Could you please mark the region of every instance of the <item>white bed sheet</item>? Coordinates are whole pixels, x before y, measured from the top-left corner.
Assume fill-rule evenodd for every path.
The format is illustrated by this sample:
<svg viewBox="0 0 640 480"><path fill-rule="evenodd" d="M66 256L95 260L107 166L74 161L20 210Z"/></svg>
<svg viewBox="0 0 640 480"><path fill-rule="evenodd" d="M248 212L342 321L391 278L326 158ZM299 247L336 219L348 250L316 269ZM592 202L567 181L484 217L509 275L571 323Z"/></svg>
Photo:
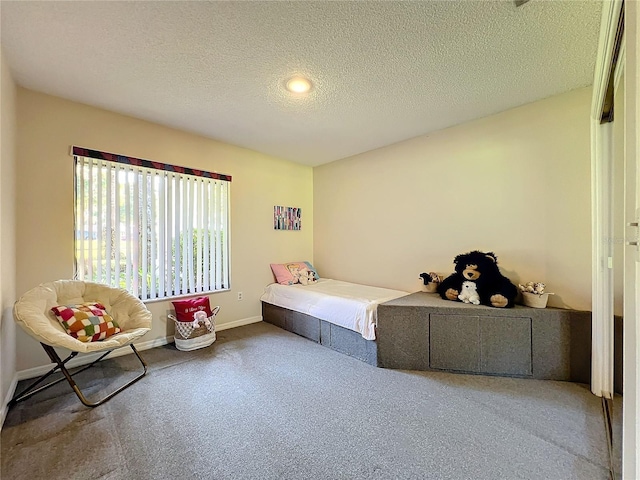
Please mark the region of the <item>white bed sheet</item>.
<svg viewBox="0 0 640 480"><path fill-rule="evenodd" d="M375 327L377 320L377 305L384 302L407 295L408 292L363 285L323 278L317 282L306 286L300 285L282 285L275 283L267 286L264 293L261 297L261 301L281 307L307 314L320 319L360 333L367 340L375 340Z"/></svg>

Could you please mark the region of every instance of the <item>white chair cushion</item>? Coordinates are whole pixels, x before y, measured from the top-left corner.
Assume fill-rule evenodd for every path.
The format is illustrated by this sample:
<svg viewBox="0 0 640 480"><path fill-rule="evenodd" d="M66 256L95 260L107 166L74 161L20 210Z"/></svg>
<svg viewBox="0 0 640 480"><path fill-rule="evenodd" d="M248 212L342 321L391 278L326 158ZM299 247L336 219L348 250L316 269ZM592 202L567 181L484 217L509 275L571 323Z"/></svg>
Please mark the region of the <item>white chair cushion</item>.
<svg viewBox="0 0 640 480"><path fill-rule="evenodd" d="M26 292L14 305L14 317L17 323L30 335L40 342L56 347L63 347L73 351L84 353L118 348L127 345L145 334L151 329L152 315L142 301L124 290L95 283L72 280L61 280L43 284ZM122 332L101 341L84 343L67 334L51 310L51 308L60 305L80 304L84 302L100 302L118 323Z"/></svg>

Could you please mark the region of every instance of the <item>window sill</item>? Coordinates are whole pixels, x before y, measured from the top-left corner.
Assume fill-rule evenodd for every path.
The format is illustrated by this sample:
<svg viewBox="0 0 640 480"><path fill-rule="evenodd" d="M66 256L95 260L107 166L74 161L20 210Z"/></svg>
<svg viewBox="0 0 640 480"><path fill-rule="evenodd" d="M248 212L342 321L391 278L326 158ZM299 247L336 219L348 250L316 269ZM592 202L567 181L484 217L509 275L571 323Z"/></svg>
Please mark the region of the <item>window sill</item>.
<svg viewBox="0 0 640 480"><path fill-rule="evenodd" d="M224 289L194 293L185 294L181 294L173 296L148 299L141 299L142 302L146 304L151 303L171 301L175 300L195 297L202 296L206 296L214 294L228 292L232 290L229 288Z"/></svg>

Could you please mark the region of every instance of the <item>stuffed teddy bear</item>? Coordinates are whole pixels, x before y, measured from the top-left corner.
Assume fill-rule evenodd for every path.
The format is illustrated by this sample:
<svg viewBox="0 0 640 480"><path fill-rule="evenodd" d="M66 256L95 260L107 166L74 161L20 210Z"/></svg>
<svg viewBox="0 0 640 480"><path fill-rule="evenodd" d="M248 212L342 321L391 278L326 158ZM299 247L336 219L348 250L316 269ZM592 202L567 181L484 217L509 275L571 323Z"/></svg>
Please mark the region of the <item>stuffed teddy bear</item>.
<svg viewBox="0 0 640 480"><path fill-rule="evenodd" d="M476 285L474 282L468 281L464 281L462 284L462 292L458 295L458 299L465 303L471 303L475 305L480 305L480 298L477 292Z"/></svg>
<svg viewBox="0 0 640 480"><path fill-rule="evenodd" d="M466 281L475 282L478 296L481 304L500 308L505 307L513 307L518 291L517 287L507 278L501 274L498 267L496 255L492 252L482 252L478 250L456 256L454 260L455 272L441 282L438 287L438 292L442 298L454 301L461 301L458 297L462 291L462 284Z"/></svg>

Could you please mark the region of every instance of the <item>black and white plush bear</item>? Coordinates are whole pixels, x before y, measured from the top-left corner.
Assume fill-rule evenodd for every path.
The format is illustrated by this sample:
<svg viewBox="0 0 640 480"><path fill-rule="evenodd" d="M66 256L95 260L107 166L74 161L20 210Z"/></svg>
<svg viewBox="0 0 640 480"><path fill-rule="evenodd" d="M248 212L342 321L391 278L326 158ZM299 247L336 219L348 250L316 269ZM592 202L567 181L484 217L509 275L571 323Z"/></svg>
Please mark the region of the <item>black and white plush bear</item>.
<svg viewBox="0 0 640 480"><path fill-rule="evenodd" d="M480 304L496 307L513 307L515 299L518 293L517 287L507 278L500 273L497 263L497 256L492 252L473 251L468 253L456 256L454 260L455 272L441 282L437 290L443 299L455 301L460 301L458 297L462 290L463 282L470 281L475 283L477 292L480 298Z"/></svg>

